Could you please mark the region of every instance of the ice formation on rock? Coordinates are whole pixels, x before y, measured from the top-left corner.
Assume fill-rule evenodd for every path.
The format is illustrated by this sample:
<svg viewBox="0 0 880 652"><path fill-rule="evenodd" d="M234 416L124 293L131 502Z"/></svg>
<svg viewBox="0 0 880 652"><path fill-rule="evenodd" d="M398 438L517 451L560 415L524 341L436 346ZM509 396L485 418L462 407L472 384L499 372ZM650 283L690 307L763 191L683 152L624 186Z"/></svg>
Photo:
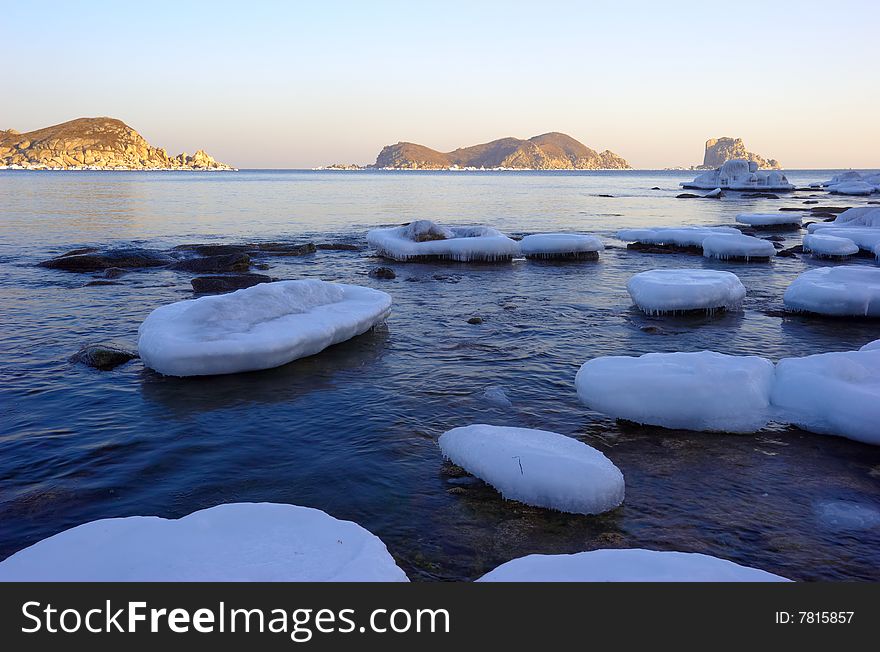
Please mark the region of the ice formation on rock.
<svg viewBox="0 0 880 652"><path fill-rule="evenodd" d="M575 439L553 432L522 428L485 425L481 424L455 428L443 434L438 441L445 457L494 487L506 498L532 505L571 513L596 514L613 509L624 501L624 478L619 469L599 451Z"/></svg>
<svg viewBox="0 0 880 652"><path fill-rule="evenodd" d="M740 234L736 235L713 235L704 239L702 245L704 257L724 260L757 261L768 260L776 255L776 250L770 241L745 235Z"/></svg>
<svg viewBox="0 0 880 652"><path fill-rule="evenodd" d="M636 274L627 282L627 289L634 302L640 309L649 314L662 314L703 310L710 313L721 309L734 310L740 307L746 294L745 288L735 274L724 271L688 269L656 269Z"/></svg>
<svg viewBox="0 0 880 652"><path fill-rule="evenodd" d="M880 227L880 206L865 206L850 208L838 215L833 222L815 224L813 228L834 227L871 227L875 228Z"/></svg>
<svg viewBox="0 0 880 652"><path fill-rule="evenodd" d="M860 249L851 239L835 236L822 234L822 231L806 235L803 237L803 251L810 253L815 257L824 258L845 258L857 254Z"/></svg>
<svg viewBox="0 0 880 652"><path fill-rule="evenodd" d="M670 245L680 247L701 247L704 240L709 236L722 234L729 235L741 235L740 231L732 227L724 227L683 226L679 227L651 227L620 230L617 234L618 239L628 242L635 242L648 245Z"/></svg>
<svg viewBox="0 0 880 652"><path fill-rule="evenodd" d="M857 265L846 265L812 269L799 275L790 285L784 294L783 300L787 310L837 316L880 317L880 268Z"/></svg>
<svg viewBox="0 0 880 652"><path fill-rule="evenodd" d="M779 360L776 369L776 378L771 395L772 406L780 412L779 418L797 425L805 430L818 433L836 435L871 444L880 445L880 348L864 348L858 351L835 352Z"/></svg>
<svg viewBox="0 0 880 652"><path fill-rule="evenodd" d="M139 327L138 350L145 365L165 375L186 376L235 373L276 367L319 352L328 347L363 333L386 318L390 311L392 300L389 294L365 287L331 283L313 279L260 284L227 294L177 302L155 309Z"/></svg>
<svg viewBox="0 0 880 652"><path fill-rule="evenodd" d="M482 582L782 582L788 579L765 571L740 565L730 561L699 553L691 553L637 549L601 549L567 555L546 555L534 554L512 560L501 565L478 580Z"/></svg>
<svg viewBox="0 0 880 652"><path fill-rule="evenodd" d="M769 360L754 356L733 356L707 351L698 352L650 353L639 357L619 356L598 357L588 361L579 369L575 382L579 399L590 408L610 416L643 424L700 431L751 433L761 429L769 421L769 398L775 368Z"/></svg>
<svg viewBox="0 0 880 652"><path fill-rule="evenodd" d="M419 220L400 227L371 229L367 235L367 240L380 256L399 261L416 261L449 260L461 262L507 262L520 253L519 244L493 228L482 226L462 226L444 227L427 220Z"/></svg>
<svg viewBox="0 0 880 652"><path fill-rule="evenodd" d="M873 252L880 244L880 228L859 226L836 226L832 223L813 223L808 226L809 233L815 233L819 234L839 237L848 239L855 243L862 250Z"/></svg>
<svg viewBox="0 0 880 652"><path fill-rule="evenodd" d="M749 225L754 227L761 228L802 225L802 217L798 214L791 212L778 212L776 213L741 213L736 216L736 222Z"/></svg>
<svg viewBox="0 0 880 652"><path fill-rule="evenodd" d="M39 542L0 562L0 581L101 581L146 582L169 581L407 581L407 577L397 565L380 539L354 522L338 520L319 510L292 505L264 503L236 503L220 505L171 520L152 516L136 516L98 520L69 529Z"/></svg>
<svg viewBox="0 0 880 652"><path fill-rule="evenodd" d="M600 251L604 250L604 245L598 237L577 234L559 233L551 233L547 234L535 234L524 237L520 242L521 253L527 258L534 259L597 259Z"/></svg>
<svg viewBox="0 0 880 652"><path fill-rule="evenodd" d="M719 168L698 175L693 181L680 183L681 187L688 189L703 189L710 190L718 188L725 190L761 191L787 191L794 190L794 185L790 184L783 172L778 170L759 170L757 163L743 159L733 159L727 161Z"/></svg>
<svg viewBox="0 0 880 652"><path fill-rule="evenodd" d="M880 192L880 172L868 172L862 173L854 170L850 170L837 175L827 181L810 185L813 187L820 187L824 188L833 194L856 195L869 195L875 192Z"/></svg>

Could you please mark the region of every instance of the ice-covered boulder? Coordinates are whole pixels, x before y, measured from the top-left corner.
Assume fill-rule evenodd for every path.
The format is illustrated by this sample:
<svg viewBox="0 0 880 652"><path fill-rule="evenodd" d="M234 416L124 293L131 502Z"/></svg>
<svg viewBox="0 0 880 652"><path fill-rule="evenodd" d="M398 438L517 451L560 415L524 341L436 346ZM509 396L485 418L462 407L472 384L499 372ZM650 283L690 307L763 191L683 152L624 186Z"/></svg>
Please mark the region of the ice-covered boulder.
<svg viewBox="0 0 880 652"><path fill-rule="evenodd" d="M741 213L736 216L736 222L749 225L758 228L766 228L790 226L799 226L802 222L802 217L798 214L791 212L785 212L781 211L776 213Z"/></svg>
<svg viewBox="0 0 880 652"><path fill-rule="evenodd" d="M857 254L860 249L851 239L829 235L825 235L820 232L805 235L803 239L803 251L810 253L814 256L820 258L829 258L836 259L845 258Z"/></svg>
<svg viewBox="0 0 880 652"><path fill-rule="evenodd" d="M768 260L776 255L776 250L770 241L740 234L733 235L726 234L722 235L713 235L704 239L702 245L704 257L725 260L752 261L761 261Z"/></svg>
<svg viewBox="0 0 880 652"><path fill-rule="evenodd" d="M732 159L723 163L721 167L698 175L693 181L679 183L683 188L712 190L718 188L725 190L764 191L787 191L794 190L794 185L790 184L783 172L778 170L759 170L756 162L743 159Z"/></svg>
<svg viewBox="0 0 880 652"><path fill-rule="evenodd" d="M740 235L740 230L730 227L723 227L681 226L679 227L651 227L619 230L617 236L620 240L648 245L687 247L701 248L704 240L708 237L714 235Z"/></svg>
<svg viewBox="0 0 880 652"><path fill-rule="evenodd" d="M520 253L519 244L493 228L482 226L463 226L444 227L427 220L419 220L400 227L371 229L367 235L368 242L380 256L399 261L416 261L449 260L464 262L507 262Z"/></svg>
<svg viewBox="0 0 880 652"><path fill-rule="evenodd" d="M837 194L855 196L866 196L877 192L877 187L872 184L867 183L863 181L854 181L856 182L841 183L830 186L826 189L833 194Z"/></svg>
<svg viewBox="0 0 880 652"><path fill-rule="evenodd" d="M825 235L840 237L848 239L858 245L861 250L872 252L880 245L880 228L860 226L834 226L834 223L813 223L808 226L808 233L818 233Z"/></svg>
<svg viewBox="0 0 880 652"><path fill-rule="evenodd" d="M721 309L734 310L740 307L746 294L745 288L735 274L724 271L688 269L659 269L638 273L627 282L627 289L634 302L640 309L649 314L675 313L702 310L710 313Z"/></svg>
<svg viewBox="0 0 880 652"><path fill-rule="evenodd" d="M441 435L439 442L443 455L462 468L496 488L504 498L535 506L582 514L598 514L615 508L624 501L624 478L619 469L599 451L575 439L553 432L522 428L485 425L481 424L455 428Z"/></svg>
<svg viewBox="0 0 880 652"><path fill-rule="evenodd" d="M847 265L812 269L799 275L789 286L782 297L787 310L837 316L849 316L880 317L880 268L857 265Z"/></svg>
<svg viewBox="0 0 880 652"><path fill-rule="evenodd" d="M858 227L871 227L875 228L880 227L880 206L865 206L850 208L838 215L833 222L820 224L830 227L839 227L843 226Z"/></svg>
<svg viewBox="0 0 880 652"><path fill-rule="evenodd" d="M534 259L563 260L568 259L584 259L591 260L598 259L599 252L604 250L604 245L598 237L578 234L558 233L550 233L548 234L535 234L524 237L520 242L521 253L527 258Z"/></svg>
<svg viewBox="0 0 880 652"><path fill-rule="evenodd" d="M761 429L769 420L768 410L774 367L769 360L754 356L733 356L707 351L697 352L650 353L639 357L613 356L595 358L585 363L577 373L575 384L579 398L587 407L610 416L643 424L698 431L750 433Z"/></svg>
<svg viewBox="0 0 880 652"><path fill-rule="evenodd" d="M639 549L601 549L567 555L549 555L533 554L504 563L478 580L482 582L782 582L788 579L765 571L740 565L730 561L703 554Z"/></svg>
<svg viewBox="0 0 880 652"><path fill-rule="evenodd" d="M811 185L815 187L823 187L833 194L856 195L869 195L875 192L880 192L880 172L867 172L863 173L853 170L849 170L833 177L827 181Z"/></svg>
<svg viewBox="0 0 880 652"><path fill-rule="evenodd" d="M858 350L862 351L875 350L880 350L880 339L868 343L863 346Z"/></svg>
<svg viewBox="0 0 880 652"><path fill-rule="evenodd" d="M276 367L300 358L316 354L328 347L363 333L386 318L390 311L392 300L389 294L365 287L332 283L312 279L261 284L227 294L182 301L155 309L139 327L138 350L145 365L165 375L186 376L235 373Z"/></svg>
<svg viewBox="0 0 880 652"><path fill-rule="evenodd" d="M781 418L811 432L836 435L871 444L880 445L880 348L864 348L858 351L836 352L779 360L776 370L776 379L771 396L772 405L781 412Z"/></svg>
<svg viewBox="0 0 880 652"><path fill-rule="evenodd" d="M380 539L355 523L336 519L320 510L292 505L264 503L226 504L195 512L179 519L166 519L153 516L137 516L99 520L81 525L52 536L12 555L0 564L0 581L122 581L126 582L185 581L407 581L407 577L397 565Z"/></svg>

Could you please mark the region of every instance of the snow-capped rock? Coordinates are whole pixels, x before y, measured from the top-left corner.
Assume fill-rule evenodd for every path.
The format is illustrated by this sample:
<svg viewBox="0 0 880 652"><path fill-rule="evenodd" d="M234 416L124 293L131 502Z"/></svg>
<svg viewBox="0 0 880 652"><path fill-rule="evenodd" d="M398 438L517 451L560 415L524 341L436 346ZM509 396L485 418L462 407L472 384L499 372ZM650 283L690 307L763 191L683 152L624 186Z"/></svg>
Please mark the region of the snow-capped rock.
<svg viewBox="0 0 880 652"><path fill-rule="evenodd" d="M482 226L460 227L444 227L427 220L418 220L404 226L389 228L379 228L370 230L367 235L367 241L380 256L399 261L415 261L448 260L463 262L504 262L509 261L520 252L519 244L493 228Z"/></svg>
<svg viewBox="0 0 880 652"><path fill-rule="evenodd" d="M880 317L880 268L857 265L815 268L803 273L794 280L785 292L783 298L787 310L837 316L849 316Z"/></svg>
<svg viewBox="0 0 880 652"><path fill-rule="evenodd" d="M595 259L599 257L599 252L604 250L604 246L599 238L586 235L562 233L551 233L547 234L535 234L524 237L520 242L520 251L526 258L539 259Z"/></svg>
<svg viewBox="0 0 880 652"><path fill-rule="evenodd" d="M702 245L704 257L725 260L757 261L768 260L776 255L776 250L770 241L740 234L734 235L713 235L704 239Z"/></svg>
<svg viewBox="0 0 880 652"><path fill-rule="evenodd" d="M791 212L781 212L775 213L741 213L736 216L736 222L759 228L784 226L793 225L801 225L802 221L802 217L798 214Z"/></svg>
<svg viewBox="0 0 880 652"><path fill-rule="evenodd" d="M746 294L745 288L735 274L724 271L689 269L658 269L635 274L627 283L627 289L634 302L640 309L649 314L672 313L699 310L710 312L721 309L735 310L740 307Z"/></svg>
<svg viewBox="0 0 880 652"><path fill-rule="evenodd" d="M756 162L740 159L733 159L725 162L718 168L699 175L691 182L684 182L680 184L683 188L712 190L718 188L725 190L768 191L789 191L794 189L794 185L790 184L783 172L779 170L759 170Z"/></svg>
<svg viewBox="0 0 880 652"><path fill-rule="evenodd" d="M859 247L851 239L829 235L825 235L820 232L805 235L803 239L803 251L811 253L813 256L821 258L845 258L859 253Z"/></svg>

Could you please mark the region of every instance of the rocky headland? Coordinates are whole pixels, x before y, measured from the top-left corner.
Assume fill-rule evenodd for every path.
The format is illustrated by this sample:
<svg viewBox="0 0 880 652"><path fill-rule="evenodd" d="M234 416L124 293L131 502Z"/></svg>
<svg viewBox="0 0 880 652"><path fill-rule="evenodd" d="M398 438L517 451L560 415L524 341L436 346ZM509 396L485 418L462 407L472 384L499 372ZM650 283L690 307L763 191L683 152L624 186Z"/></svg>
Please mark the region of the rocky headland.
<svg viewBox="0 0 880 652"><path fill-rule="evenodd" d="M782 169L780 163L774 159L769 159L747 150L741 138L722 137L717 139L713 138L706 141L703 163L693 169L717 169L726 162L735 159L743 159L757 163L759 169Z"/></svg>

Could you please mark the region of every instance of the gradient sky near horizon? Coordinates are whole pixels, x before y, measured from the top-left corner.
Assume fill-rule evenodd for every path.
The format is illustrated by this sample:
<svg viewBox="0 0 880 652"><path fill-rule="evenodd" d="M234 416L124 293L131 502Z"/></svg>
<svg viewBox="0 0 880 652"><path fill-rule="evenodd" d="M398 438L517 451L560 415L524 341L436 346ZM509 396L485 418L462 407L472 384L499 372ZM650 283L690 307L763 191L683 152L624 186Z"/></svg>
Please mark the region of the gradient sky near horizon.
<svg viewBox="0 0 880 652"><path fill-rule="evenodd" d="M444 151L505 136L525 137L560 130L597 149L611 149L639 168L658 168L701 163L704 140L725 135L742 137L750 150L777 159L787 168L880 167L880 84L878 80L880 4L874 0L823 2L636 2L627 0L584 2L397 1L251 2L26 2L0 0L4 26L4 54L0 62L0 126L23 132L83 116L106 115L122 119L154 144L175 153L203 148L218 159L242 167L300 168L339 162L371 163L383 145L406 139Z"/></svg>

